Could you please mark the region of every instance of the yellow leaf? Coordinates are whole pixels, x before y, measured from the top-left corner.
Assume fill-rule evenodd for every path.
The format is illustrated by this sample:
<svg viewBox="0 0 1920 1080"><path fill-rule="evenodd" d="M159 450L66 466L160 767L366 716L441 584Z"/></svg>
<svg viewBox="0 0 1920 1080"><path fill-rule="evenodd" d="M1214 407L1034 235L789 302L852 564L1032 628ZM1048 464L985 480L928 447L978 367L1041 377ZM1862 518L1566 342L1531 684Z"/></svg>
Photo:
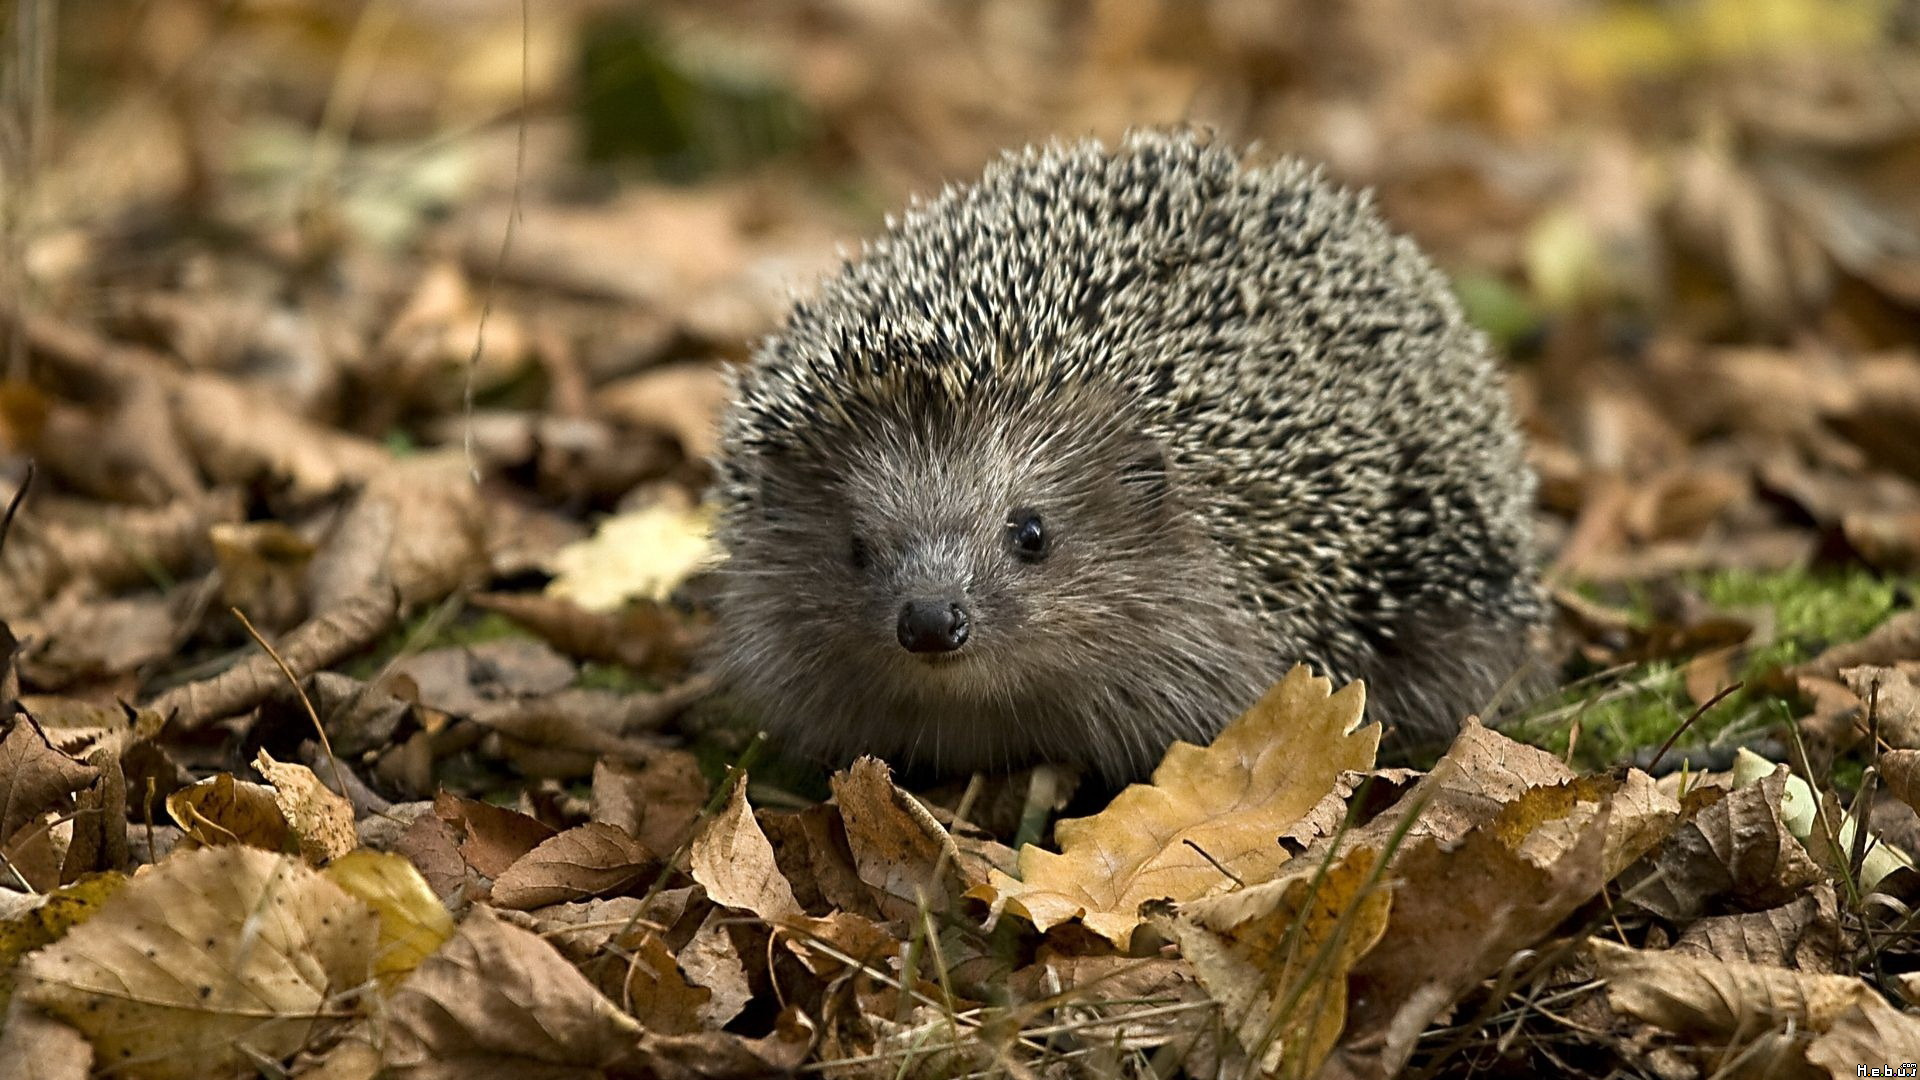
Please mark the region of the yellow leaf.
<svg viewBox="0 0 1920 1080"><path fill-rule="evenodd" d="M1059 854L1028 845L1020 850L1020 880L992 870L988 883L968 894L1005 905L1043 930L1076 917L1097 934L1126 949L1144 900L1190 901L1241 884L1270 881L1288 856L1277 836L1315 806L1344 771L1371 768L1379 741L1378 726L1359 728L1365 691L1358 682L1330 694L1330 682L1298 666L1205 749L1175 742L1148 785L1132 784L1098 815L1058 823Z"/></svg>
<svg viewBox="0 0 1920 1080"><path fill-rule="evenodd" d="M397 854L358 850L334 861L321 872L343 890L367 904L379 916L379 936L373 971L388 990L443 944L456 931L452 917L411 862Z"/></svg>
<svg viewBox="0 0 1920 1080"><path fill-rule="evenodd" d="M60 939L68 930L92 916L106 900L119 891L127 879L119 871L87 875L71 884L35 898L33 906L0 920L0 1016L5 1016L17 974L17 962L28 953Z"/></svg>
<svg viewBox="0 0 1920 1080"><path fill-rule="evenodd" d="M296 859L231 845L176 853L126 885L92 917L24 960L20 995L82 1031L94 1046L97 1060L150 1080L199 1080L289 1056L315 1039L328 1024L357 1016L355 993L369 978L378 925L372 911Z"/></svg>
<svg viewBox="0 0 1920 1080"><path fill-rule="evenodd" d="M168 795L166 808L194 846L244 845L276 852L290 849L292 834L276 802L274 790L266 785L237 780L230 774L221 773Z"/></svg>
<svg viewBox="0 0 1920 1080"><path fill-rule="evenodd" d="M602 522L592 538L568 545L554 555L556 574L547 591L548 595L568 599L589 611L617 610L630 599L665 600L679 584L714 557L708 514L703 508L687 508L665 500L639 510L617 515Z"/></svg>

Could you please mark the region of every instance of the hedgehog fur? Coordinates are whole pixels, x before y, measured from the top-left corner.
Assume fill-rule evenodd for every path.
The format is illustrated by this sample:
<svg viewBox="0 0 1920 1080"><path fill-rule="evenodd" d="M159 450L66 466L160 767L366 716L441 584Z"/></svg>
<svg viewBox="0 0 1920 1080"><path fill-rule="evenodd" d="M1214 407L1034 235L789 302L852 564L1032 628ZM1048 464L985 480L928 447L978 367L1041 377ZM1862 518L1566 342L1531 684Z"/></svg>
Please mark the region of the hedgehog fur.
<svg viewBox="0 0 1920 1080"><path fill-rule="evenodd" d="M1521 667L1541 611L1528 526L1533 484L1497 369L1430 262L1378 219L1367 196L1338 188L1294 160L1258 167L1193 131L1133 132L1113 151L1094 140L1009 153L975 182L913 205L803 303L739 374L722 429L718 663L724 678L790 748L833 760L866 753L937 773L1008 769L1040 760L1080 763L1115 781L1144 774L1175 738L1204 743L1296 662L1369 685L1368 715L1419 741L1447 736Z"/></svg>

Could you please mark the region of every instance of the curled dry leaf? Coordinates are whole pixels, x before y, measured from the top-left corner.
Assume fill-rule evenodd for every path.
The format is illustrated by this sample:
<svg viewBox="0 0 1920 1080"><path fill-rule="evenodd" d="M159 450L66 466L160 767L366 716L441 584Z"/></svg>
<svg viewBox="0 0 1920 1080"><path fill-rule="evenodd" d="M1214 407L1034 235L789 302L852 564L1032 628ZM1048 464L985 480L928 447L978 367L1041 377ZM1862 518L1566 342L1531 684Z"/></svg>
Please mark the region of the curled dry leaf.
<svg viewBox="0 0 1920 1080"><path fill-rule="evenodd" d="M1882 1072L1868 1075L1893 1076L1893 1065L1911 1062L1920 1044L1920 1018L1881 1002L1872 1002L1859 1005L1840 1014L1827 1029L1814 1037L1806 1049L1806 1058L1814 1066L1825 1069L1833 1080L1860 1076L1863 1065L1880 1067Z"/></svg>
<svg viewBox="0 0 1920 1080"><path fill-rule="evenodd" d="M1348 987L1355 1003L1341 1052L1342 1064L1353 1076L1394 1076L1407 1062L1420 1031L1482 979L1496 972L1516 951L1532 946L1606 885L1605 848L1609 834L1610 803L1569 802L1554 788L1536 788L1521 795L1500 818L1449 842L1433 835L1412 839L1391 861L1397 884L1388 925L1378 944L1355 964ZM1544 833L1551 837L1545 844L1533 840Z"/></svg>
<svg viewBox="0 0 1920 1080"><path fill-rule="evenodd" d="M638 767L604 761L595 763L592 781L592 818L620 827L657 853L677 852L690 839L698 816L710 796L696 758L685 750L664 749Z"/></svg>
<svg viewBox="0 0 1920 1080"><path fill-rule="evenodd" d="M478 492L458 451L448 451L404 459L373 475L337 523L312 561L309 577L310 603L314 612L325 611L372 590L385 589L397 593L405 605L432 604L460 587L477 585L490 570L485 534L487 520Z"/></svg>
<svg viewBox="0 0 1920 1080"><path fill-rule="evenodd" d="M1607 983L1611 1007L1668 1031L1732 1043L1744 1042L1788 1024L1818 1032L1828 1031L1851 1008L1887 1007L1883 999L1863 980L1851 976L1814 974L1755 964L1682 955L1667 951L1640 950L1595 937L1585 945Z"/></svg>
<svg viewBox="0 0 1920 1080"><path fill-rule="evenodd" d="M299 861L242 846L176 853L131 883L62 939L26 959L20 993L85 1033L100 1059L163 1080L193 1080L288 1056L311 1042L327 1022L355 1015L357 997L371 977L379 921L371 910Z"/></svg>
<svg viewBox="0 0 1920 1080"><path fill-rule="evenodd" d="M664 604L635 600L612 612L590 611L568 599L538 594L490 593L470 597L473 607L502 614L569 655L581 659L617 664L647 672L679 669L698 643L699 629Z"/></svg>
<svg viewBox="0 0 1920 1080"><path fill-rule="evenodd" d="M776 864L773 848L755 818L746 798L746 776L736 773L721 811L712 816L692 841L689 857L691 877L705 888L711 900L723 906L748 911L772 923L803 915L791 886Z"/></svg>
<svg viewBox="0 0 1920 1080"><path fill-rule="evenodd" d="M578 971L539 936L504 922L486 908L476 908L442 949L427 958L389 999L391 1025L383 1065L392 1075L423 1080L507 1080L527 1076L588 1076L632 1058L642 1034L641 1025L596 991Z"/></svg>
<svg viewBox="0 0 1920 1080"><path fill-rule="evenodd" d="M864 757L832 777L831 784L857 872L894 918L911 918L925 905L944 911L961 892L987 883L989 872L997 867L975 847L964 852L955 839L914 796L893 784L889 768L877 758Z"/></svg>
<svg viewBox="0 0 1920 1080"><path fill-rule="evenodd" d="M321 612L286 635L275 647L297 678L304 678L373 643L396 623L400 611L398 595L389 587L377 587ZM259 705L285 683L285 675L272 657L262 653L253 655L219 674L165 691L150 701L148 708L170 717L172 725L188 731Z"/></svg>
<svg viewBox="0 0 1920 1080"><path fill-rule="evenodd" d="M455 929L453 919L413 864L400 855L358 850L335 860L322 871L328 879L372 909L379 918L379 937L374 962L374 973L388 990L451 937Z"/></svg>
<svg viewBox="0 0 1920 1080"><path fill-rule="evenodd" d="M1020 850L1020 880L992 870L991 884L969 893L1021 914L1043 930L1074 918L1124 949L1139 922L1138 905L1151 899L1189 901L1232 886L1268 881L1288 856L1276 837L1314 807L1344 771L1370 769L1379 740L1378 726L1359 727L1365 694L1358 682L1331 694L1329 681L1312 675L1298 666L1205 749L1176 741L1148 785L1130 785L1100 814L1057 824L1058 854L1027 845Z"/></svg>
<svg viewBox="0 0 1920 1080"><path fill-rule="evenodd" d="M255 766L271 784L272 797L286 824L298 842L301 853L311 864L320 865L346 854L358 845L353 808L346 798L328 789L312 771L303 765L277 762L262 748L255 760Z"/></svg>
<svg viewBox="0 0 1920 1080"><path fill-rule="evenodd" d="M460 855L473 869L490 878L498 878L516 861L544 841L556 835L555 830L526 814L442 791L434 799L434 815L453 829Z"/></svg>
<svg viewBox="0 0 1920 1080"><path fill-rule="evenodd" d="M0 846L4 844L24 827L47 810L67 811L73 806L73 795L88 788L98 778L96 769L53 748L41 726L28 716L14 714L4 739L0 739Z"/></svg>
<svg viewBox="0 0 1920 1080"><path fill-rule="evenodd" d="M1333 866L1294 864L1278 879L1238 891L1181 905L1169 922L1173 937L1248 1055L1270 1072L1285 1067L1284 1075L1312 1076L1332 1050L1346 1022L1348 975L1357 960L1375 946L1387 928L1391 896L1376 879L1377 854L1371 849L1351 849Z"/></svg>
<svg viewBox="0 0 1920 1080"><path fill-rule="evenodd" d="M659 856L619 828L599 821L563 831L540 843L496 877L491 899L496 906L521 910L626 891L660 869Z"/></svg>
<svg viewBox="0 0 1920 1080"><path fill-rule="evenodd" d="M190 844L209 847L239 844L277 853L291 848L292 833L276 801L273 787L235 779L231 774L222 773L171 794L165 802L169 813L185 833Z"/></svg>
<svg viewBox="0 0 1920 1080"><path fill-rule="evenodd" d="M702 1017L713 996L711 990L690 981L677 965L674 953L657 933L641 934L638 944L625 951L625 976L621 985L623 1006L649 1031L670 1035L688 1034L703 1029Z"/></svg>
<svg viewBox="0 0 1920 1080"><path fill-rule="evenodd" d="M1826 876L1780 818L1780 808L1790 774L1780 768L1761 782L1740 787L1704 807L1673 830L1658 849L1622 877L1626 902L1680 923L1699 917L1713 903L1731 899L1750 911L1770 908L1794 899L1809 885L1824 880Z"/></svg>

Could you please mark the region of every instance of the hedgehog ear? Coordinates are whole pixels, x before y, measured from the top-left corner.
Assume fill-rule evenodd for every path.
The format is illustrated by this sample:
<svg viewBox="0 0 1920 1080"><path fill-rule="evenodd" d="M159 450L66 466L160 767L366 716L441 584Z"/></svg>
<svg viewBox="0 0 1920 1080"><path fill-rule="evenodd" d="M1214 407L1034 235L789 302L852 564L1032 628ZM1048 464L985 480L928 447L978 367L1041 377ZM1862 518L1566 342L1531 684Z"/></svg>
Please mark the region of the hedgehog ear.
<svg viewBox="0 0 1920 1080"><path fill-rule="evenodd" d="M1123 489L1145 506L1158 509L1166 504L1171 493L1170 463L1165 448L1157 441L1144 434L1130 438L1127 448L1128 452L1120 474L1120 479Z"/></svg>

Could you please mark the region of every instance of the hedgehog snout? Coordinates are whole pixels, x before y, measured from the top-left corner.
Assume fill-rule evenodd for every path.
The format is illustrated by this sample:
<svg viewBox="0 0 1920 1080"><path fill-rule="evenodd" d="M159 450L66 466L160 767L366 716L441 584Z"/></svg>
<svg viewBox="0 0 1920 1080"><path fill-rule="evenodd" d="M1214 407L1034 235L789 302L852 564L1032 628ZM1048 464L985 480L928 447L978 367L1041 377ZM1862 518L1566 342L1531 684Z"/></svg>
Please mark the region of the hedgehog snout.
<svg viewBox="0 0 1920 1080"><path fill-rule="evenodd" d="M970 618L966 608L959 603L942 598L909 600L900 610L897 626L898 640L903 647L913 653L948 653L959 649L969 638Z"/></svg>

